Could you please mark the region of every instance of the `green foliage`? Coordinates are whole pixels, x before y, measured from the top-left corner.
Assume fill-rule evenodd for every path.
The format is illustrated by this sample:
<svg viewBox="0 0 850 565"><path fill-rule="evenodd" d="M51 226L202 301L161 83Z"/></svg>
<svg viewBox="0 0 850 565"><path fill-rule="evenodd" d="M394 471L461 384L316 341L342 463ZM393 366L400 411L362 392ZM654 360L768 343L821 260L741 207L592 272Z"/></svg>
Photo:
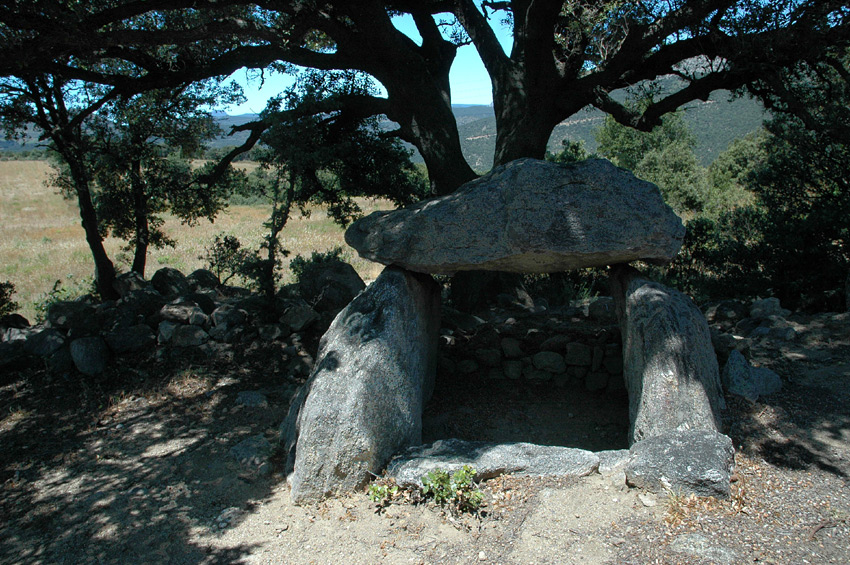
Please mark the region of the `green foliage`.
<svg viewBox="0 0 850 565"><path fill-rule="evenodd" d="M850 147L806 128L795 118L780 115L768 124L768 132L730 149L730 156L719 161L724 165L722 178L740 184L753 193L752 204L723 212L715 217L699 217L688 222L683 248L674 262L664 273L667 279L699 300L735 296L774 295L787 307L836 310L842 308L840 289L844 284L850 262L848 255L850 188L846 167L850 160Z"/></svg>
<svg viewBox="0 0 850 565"><path fill-rule="evenodd" d="M261 168L248 178L254 191L271 201L272 209L268 220L262 226L267 230L259 249L248 255L242 263L241 274L250 281L250 286L262 292L269 304L268 314L273 317L275 294L280 277L281 258L288 256L289 251L282 248L278 236L287 223L293 200L293 181L291 177L287 180L283 178L284 172L280 167L270 172Z"/></svg>
<svg viewBox="0 0 850 565"><path fill-rule="evenodd" d="M559 153L555 154L547 152L546 160L564 164L573 163L583 161L590 157L585 147L585 142L582 140L576 141L572 141L568 139L561 140L562 149Z"/></svg>
<svg viewBox="0 0 850 565"><path fill-rule="evenodd" d="M601 268L586 268L562 272L542 274L528 274L523 276L523 284L531 296L545 299L551 307L558 307L568 305L571 301L589 298L608 292L608 279L606 270Z"/></svg>
<svg viewBox="0 0 850 565"><path fill-rule="evenodd" d="M0 316L2 316L14 313L18 308L18 304L12 300L12 296L15 292L15 288L14 284L8 281L0 282Z"/></svg>
<svg viewBox="0 0 850 565"><path fill-rule="evenodd" d="M472 467L465 465L450 475L447 471L440 469L432 470L422 478L422 493L427 498L431 498L437 504L441 506L447 506L455 513L477 513L483 501L483 493L475 486L474 479L476 472Z"/></svg>
<svg viewBox="0 0 850 565"><path fill-rule="evenodd" d="M301 255L297 255L290 261L290 269L294 275L294 279L296 283L314 278L314 276L324 270L329 263L339 263L343 262L341 257L343 251L342 247L338 246L325 252L313 252L308 260Z"/></svg>
<svg viewBox="0 0 850 565"><path fill-rule="evenodd" d="M631 170L636 176L657 185L668 204L679 214L701 211L704 207L708 188L704 169L700 166L694 153L696 139L684 121L681 111L664 117L661 125L648 132L641 132L618 123L608 115L603 126L597 131L598 152L618 166Z"/></svg>
<svg viewBox="0 0 850 565"><path fill-rule="evenodd" d="M206 268L215 273L222 284L226 284L230 279L242 273L245 262L250 257L250 252L244 248L236 236L221 233L216 235L212 244L204 249L204 255L197 257L205 262Z"/></svg>
<svg viewBox="0 0 850 565"><path fill-rule="evenodd" d="M311 114L312 109L326 106L337 99L372 95L375 89L369 78L354 72L325 72L307 71L300 75L296 84L279 99L271 102L264 114L277 121L262 137L269 150L260 158L265 167L285 169L291 184L291 204L302 207L309 203L326 205L330 216L341 225L346 225L359 215L360 211L354 197L387 197L398 205L407 205L424 197L428 190L421 170L410 162L410 154L397 139L385 136L377 118L346 119L340 114ZM301 117L280 120L280 115Z"/></svg>
<svg viewBox="0 0 850 565"><path fill-rule="evenodd" d="M96 294L93 282L86 280L78 280L68 274L67 280L64 284L62 280L56 280L51 290L44 294L34 302L34 309L36 312L36 323L42 323L45 321L47 312L50 306L56 302L69 301L77 299L87 294Z"/></svg>
<svg viewBox="0 0 850 565"><path fill-rule="evenodd" d="M399 492L399 486L395 484L388 484L385 482L381 483L374 483L369 486L368 493L369 499L377 505L379 509L390 505Z"/></svg>

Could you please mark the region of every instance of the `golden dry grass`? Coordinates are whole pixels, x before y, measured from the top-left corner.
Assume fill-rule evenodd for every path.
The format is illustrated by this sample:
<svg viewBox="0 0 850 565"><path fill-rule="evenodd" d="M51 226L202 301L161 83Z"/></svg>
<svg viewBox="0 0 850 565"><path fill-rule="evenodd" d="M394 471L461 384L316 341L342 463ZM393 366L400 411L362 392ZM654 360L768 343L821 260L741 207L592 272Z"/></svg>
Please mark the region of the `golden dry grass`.
<svg viewBox="0 0 850 565"><path fill-rule="evenodd" d="M35 304L49 292L57 280L62 280L64 285L79 288L81 293L92 276L93 265L80 223L76 202L64 200L55 188L46 184L50 176L49 164L39 161L2 161L0 165L0 281L10 280L17 287L14 299L20 306L20 312L30 320L36 317ZM203 221L195 226L188 226L173 218L167 218L164 230L177 242L176 248L154 249L149 252L146 276L150 276L160 267L169 266L187 273L205 266L201 257L216 235L222 233L234 235L246 246L255 248L263 237L263 222L268 218L269 206L231 206L213 222ZM335 225L322 210L315 209L309 218L292 217L280 237L283 248L291 251L293 257L297 254L309 256L313 251L326 251L338 246L344 247L343 258L352 264L364 279L374 279L383 267L359 258L355 252L344 245L342 229ZM128 270L129 254L122 252L123 242L109 237L105 243L109 254L119 270ZM360 201L365 213L391 207L387 202ZM288 259L284 259L284 283L289 279Z"/></svg>

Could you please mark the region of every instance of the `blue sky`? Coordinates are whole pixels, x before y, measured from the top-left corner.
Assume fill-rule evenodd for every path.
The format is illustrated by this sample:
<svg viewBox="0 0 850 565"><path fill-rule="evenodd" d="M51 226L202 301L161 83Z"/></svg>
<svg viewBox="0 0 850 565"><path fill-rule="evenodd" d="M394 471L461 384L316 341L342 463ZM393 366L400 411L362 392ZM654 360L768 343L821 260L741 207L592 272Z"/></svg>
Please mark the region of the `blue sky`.
<svg viewBox="0 0 850 565"><path fill-rule="evenodd" d="M487 105L492 103L492 95L490 79L473 45L460 47L450 73L453 104L480 104ZM247 81L245 71L237 71L232 77L243 86L248 102L227 110L231 114L258 113L264 109L267 100L279 93L292 83L291 77L283 75L267 75L262 87L259 80ZM394 18L395 26L418 43L421 39L412 20L409 16ZM511 40L510 31L497 22L493 23L501 43L506 52L510 50Z"/></svg>

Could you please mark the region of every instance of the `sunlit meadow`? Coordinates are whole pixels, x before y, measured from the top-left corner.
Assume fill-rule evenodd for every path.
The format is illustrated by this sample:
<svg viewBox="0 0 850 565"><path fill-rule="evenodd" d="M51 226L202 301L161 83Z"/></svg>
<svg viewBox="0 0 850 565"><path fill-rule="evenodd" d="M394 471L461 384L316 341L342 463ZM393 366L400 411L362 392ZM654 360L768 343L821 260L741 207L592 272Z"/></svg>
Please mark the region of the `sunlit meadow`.
<svg viewBox="0 0 850 565"><path fill-rule="evenodd" d="M20 312L31 321L36 317L36 307L60 279L64 287L81 294L86 292L92 279L93 264L80 222L76 201L65 200L49 182L51 167L44 161L0 161L0 281L8 280L16 286L16 293L13 298L20 306ZM160 267L173 267L187 274L206 265L201 257L216 235L222 233L236 236L245 246L256 248L263 238L263 222L267 219L270 208L263 205L245 206L229 206L213 223L205 220L194 226L188 226L173 218L167 218L165 229L169 236L178 242L175 248L153 249L149 254L146 276L150 277ZM313 251L326 251L338 246L343 246L343 258L352 264L365 280L375 279L382 266L361 259L343 242L343 230L332 222L321 209L314 209L308 218L292 217L280 237L284 248L292 253L284 262L283 282L289 281L288 261L297 254L309 256ZM123 250L124 242L109 237L105 242L108 253L120 271L127 271L132 255ZM365 201L358 201L366 213L376 209L390 207L390 203Z"/></svg>

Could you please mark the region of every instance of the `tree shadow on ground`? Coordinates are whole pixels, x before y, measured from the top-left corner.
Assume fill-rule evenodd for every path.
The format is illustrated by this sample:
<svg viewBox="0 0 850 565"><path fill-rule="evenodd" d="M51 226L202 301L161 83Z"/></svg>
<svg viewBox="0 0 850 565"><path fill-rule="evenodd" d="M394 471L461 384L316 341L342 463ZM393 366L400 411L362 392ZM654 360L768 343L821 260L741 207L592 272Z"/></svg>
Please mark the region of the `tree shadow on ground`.
<svg viewBox="0 0 850 565"><path fill-rule="evenodd" d="M158 362L152 358L126 360L98 380L81 376L51 377L46 371L30 369L7 377L0 389L0 445L4 446L0 457L0 538L0 562L37 562L204 563L234 562L256 551L256 545L250 542L223 551L198 541L199 537L231 528L267 498L280 477L259 466L264 454L252 461L236 461L229 453L231 448L247 438L263 436L274 446L276 433L299 382L284 375L278 343L257 350L202 360L178 357ZM262 391L266 403L254 407L238 402L240 391Z"/></svg>
<svg viewBox="0 0 850 565"><path fill-rule="evenodd" d="M756 455L775 466L791 470L819 470L844 479L850 478L850 415L847 411L850 397L847 393L847 386L832 388L815 387L792 383L786 383L782 392L760 399L755 405L738 398L730 398L730 433L737 447L748 455Z"/></svg>

